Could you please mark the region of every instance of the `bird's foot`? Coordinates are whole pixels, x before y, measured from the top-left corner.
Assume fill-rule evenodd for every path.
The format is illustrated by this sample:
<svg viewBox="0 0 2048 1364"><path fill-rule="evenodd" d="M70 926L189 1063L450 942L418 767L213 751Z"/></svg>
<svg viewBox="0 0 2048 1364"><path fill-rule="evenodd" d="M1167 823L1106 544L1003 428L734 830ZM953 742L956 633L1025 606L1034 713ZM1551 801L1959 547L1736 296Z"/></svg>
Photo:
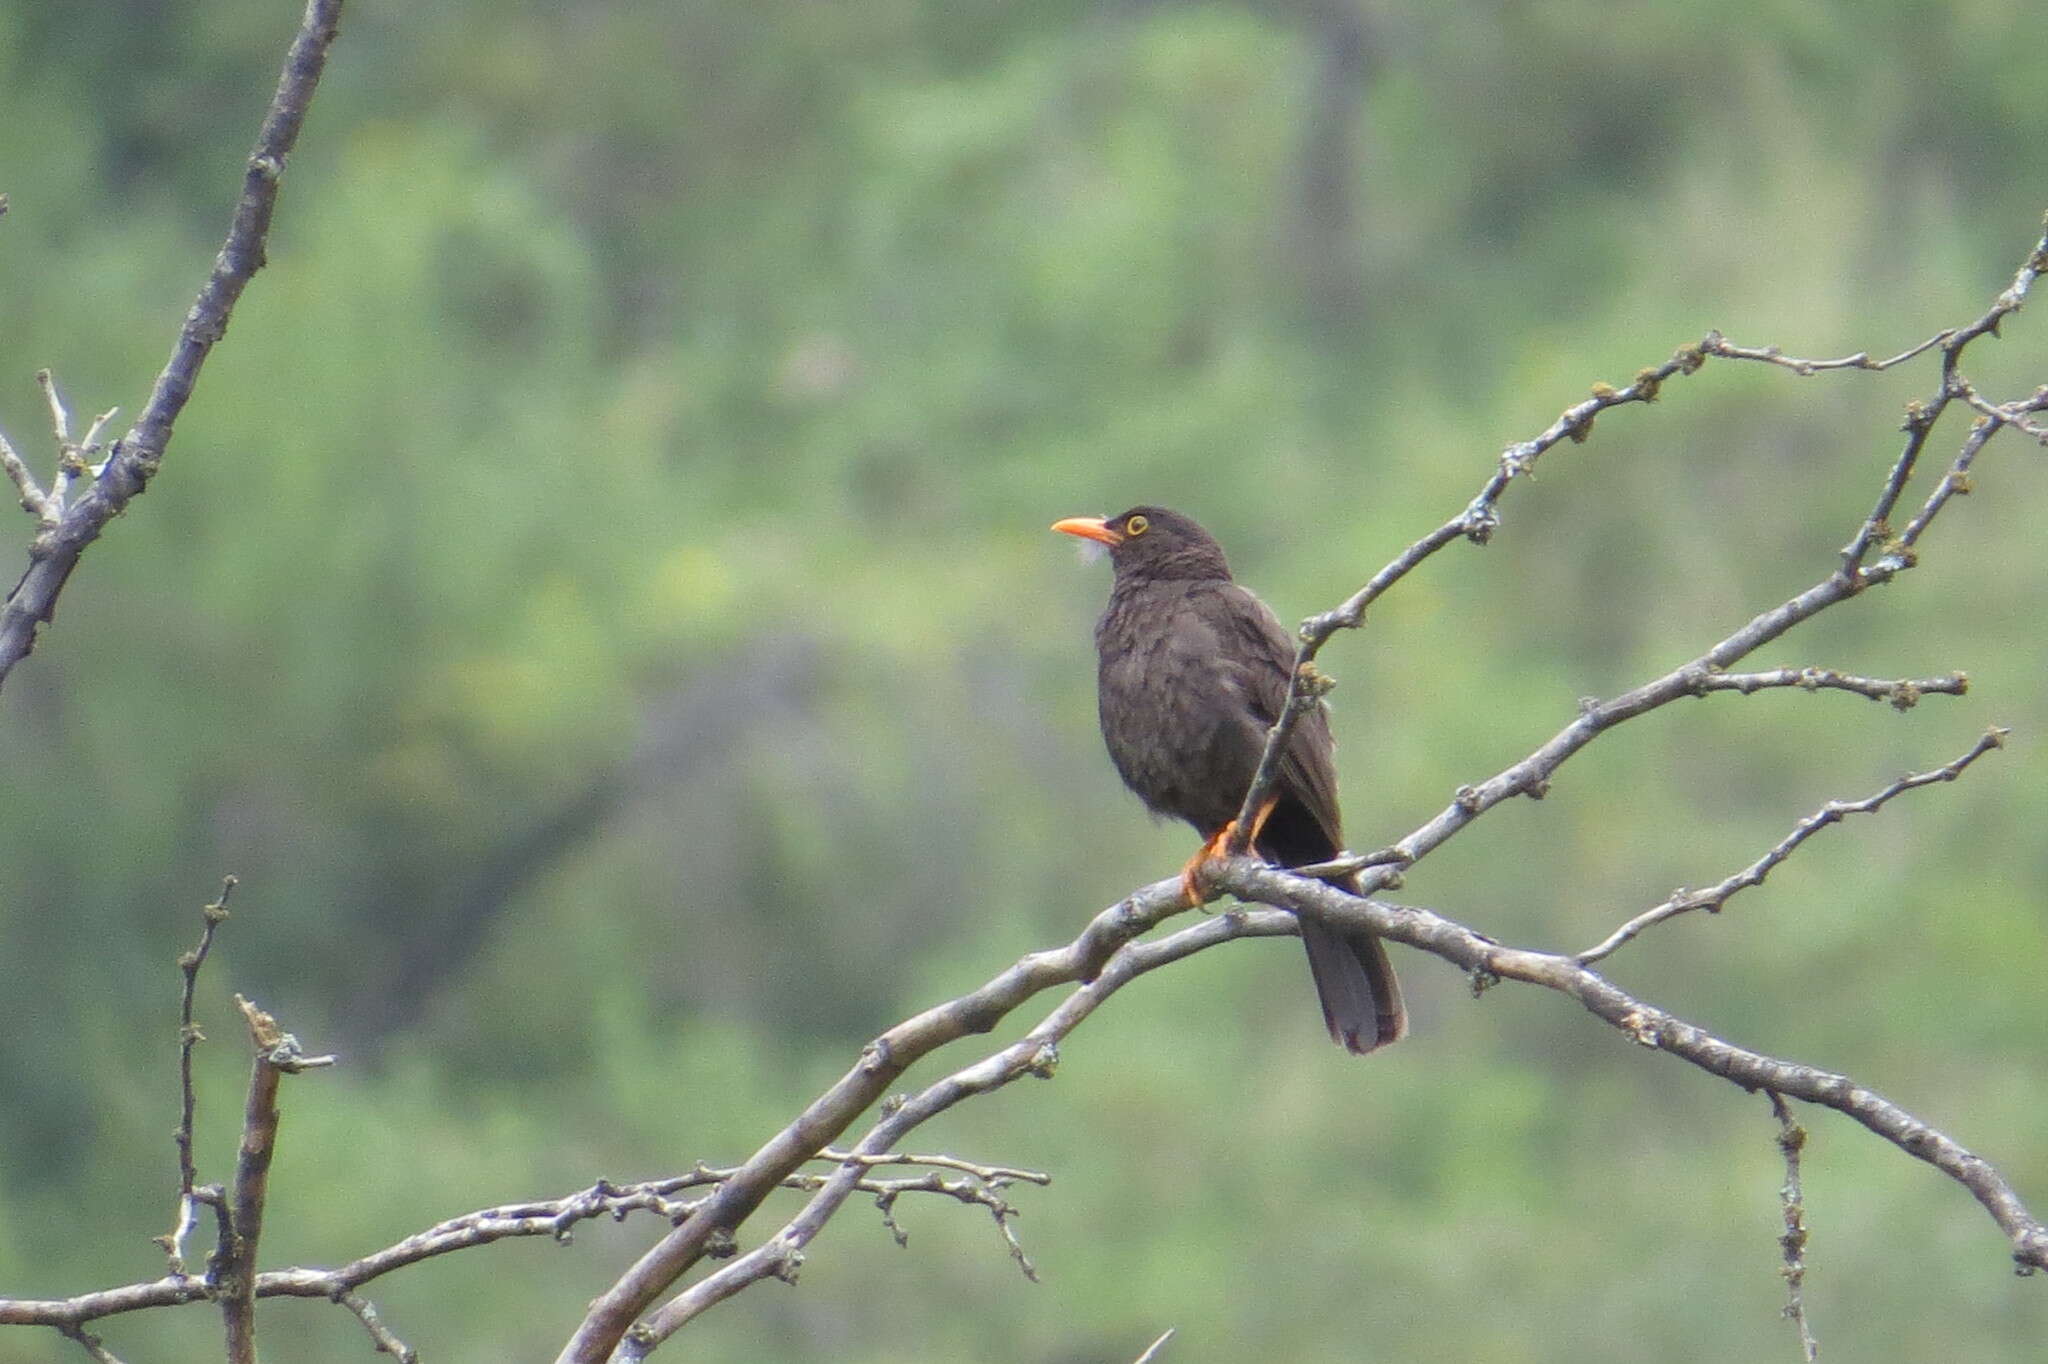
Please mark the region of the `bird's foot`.
<svg viewBox="0 0 2048 1364"><path fill-rule="evenodd" d="M1181 882L1184 898L1191 907L1200 907L1213 897L1205 892L1202 883L1208 864L1232 857L1231 845L1239 831L1239 821L1233 818L1217 832L1208 838L1183 868ZM1256 811L1249 836L1243 840L1247 851L1256 842L1266 822L1278 804L1278 796L1268 798Z"/></svg>
<svg viewBox="0 0 2048 1364"><path fill-rule="evenodd" d="M1181 874L1181 886L1184 899L1189 906L1199 908L1212 897L1205 889L1203 883L1206 870L1210 863L1224 859L1227 855L1224 850L1236 829L1236 821L1232 820L1228 825L1205 841L1185 865Z"/></svg>

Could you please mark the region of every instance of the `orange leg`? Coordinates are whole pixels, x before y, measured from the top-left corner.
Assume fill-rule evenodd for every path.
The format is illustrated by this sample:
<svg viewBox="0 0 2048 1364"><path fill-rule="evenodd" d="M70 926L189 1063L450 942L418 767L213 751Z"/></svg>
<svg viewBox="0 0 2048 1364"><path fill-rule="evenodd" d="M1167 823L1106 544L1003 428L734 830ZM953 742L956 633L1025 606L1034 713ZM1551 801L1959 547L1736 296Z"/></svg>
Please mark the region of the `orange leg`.
<svg viewBox="0 0 2048 1364"><path fill-rule="evenodd" d="M1237 831L1238 821L1233 819L1203 844L1184 866L1181 877L1182 894L1190 906L1201 906L1209 898L1203 891L1201 885L1202 872L1208 863L1226 857L1225 849ZM1277 805L1279 797L1275 795L1268 798L1257 810L1250 835L1245 841L1248 847L1254 846L1265 823Z"/></svg>

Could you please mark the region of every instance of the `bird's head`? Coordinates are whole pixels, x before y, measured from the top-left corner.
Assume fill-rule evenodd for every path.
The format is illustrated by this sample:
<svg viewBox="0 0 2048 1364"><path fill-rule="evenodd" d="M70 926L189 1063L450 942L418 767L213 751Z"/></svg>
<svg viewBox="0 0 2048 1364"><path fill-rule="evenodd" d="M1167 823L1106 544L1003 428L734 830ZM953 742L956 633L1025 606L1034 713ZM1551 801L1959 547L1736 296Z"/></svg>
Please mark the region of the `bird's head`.
<svg viewBox="0 0 2048 1364"><path fill-rule="evenodd" d="M1230 571L1222 548L1201 526L1185 515L1155 506L1138 506L1111 518L1075 517L1056 521L1050 529L1107 545L1118 579L1230 579Z"/></svg>

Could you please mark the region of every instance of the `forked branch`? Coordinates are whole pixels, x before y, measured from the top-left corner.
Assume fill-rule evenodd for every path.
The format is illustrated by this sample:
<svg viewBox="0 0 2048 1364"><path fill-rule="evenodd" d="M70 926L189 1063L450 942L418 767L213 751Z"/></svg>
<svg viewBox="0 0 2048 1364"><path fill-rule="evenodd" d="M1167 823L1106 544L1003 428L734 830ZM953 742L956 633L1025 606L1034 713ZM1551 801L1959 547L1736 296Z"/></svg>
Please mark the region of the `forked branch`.
<svg viewBox="0 0 2048 1364"><path fill-rule="evenodd" d="M38 630L53 617L56 601L84 551L154 476L210 350L223 334L242 291L264 261L264 250L281 179L336 36L342 0L309 0L246 166L242 191L228 232L136 424L97 465L86 466L79 447L96 444L98 431L114 414L100 416L83 442L71 441L66 413L47 372L38 375L51 409L59 450L59 470L48 493L40 489L17 453L0 440L0 468L13 480L24 506L37 516L39 529L30 547L27 568L0 608L0 682L35 646ZM84 491L74 499L66 498L74 481L84 477Z"/></svg>

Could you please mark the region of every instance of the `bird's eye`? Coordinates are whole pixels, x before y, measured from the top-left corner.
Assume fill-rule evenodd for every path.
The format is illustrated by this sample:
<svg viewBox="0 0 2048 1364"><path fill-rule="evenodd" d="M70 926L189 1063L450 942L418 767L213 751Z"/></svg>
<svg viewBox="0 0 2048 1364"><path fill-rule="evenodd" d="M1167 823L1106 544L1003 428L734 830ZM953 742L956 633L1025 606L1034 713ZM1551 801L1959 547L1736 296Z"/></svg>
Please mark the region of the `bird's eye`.
<svg viewBox="0 0 2048 1364"><path fill-rule="evenodd" d="M1125 533L1129 536L1135 536L1142 535L1149 527L1149 519L1141 514L1128 517L1125 523Z"/></svg>

